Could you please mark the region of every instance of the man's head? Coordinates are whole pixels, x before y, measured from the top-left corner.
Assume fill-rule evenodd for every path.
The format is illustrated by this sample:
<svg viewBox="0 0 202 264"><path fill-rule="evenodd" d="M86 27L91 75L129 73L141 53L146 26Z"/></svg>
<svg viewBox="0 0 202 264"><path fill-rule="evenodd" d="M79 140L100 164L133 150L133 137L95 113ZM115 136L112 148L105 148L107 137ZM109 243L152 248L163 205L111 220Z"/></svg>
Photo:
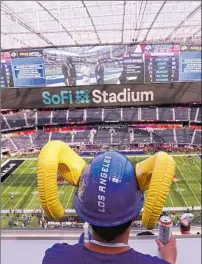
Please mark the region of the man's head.
<svg viewBox="0 0 202 264"><path fill-rule="evenodd" d="M97 65L100 65L101 64L101 60L98 60L97 63Z"/></svg>
<svg viewBox="0 0 202 264"><path fill-rule="evenodd" d="M72 58L73 57L69 56L67 58L67 63L72 63Z"/></svg>
<svg viewBox="0 0 202 264"><path fill-rule="evenodd" d="M180 230L182 234L190 234L190 222L186 220L182 220L180 223Z"/></svg>
<svg viewBox="0 0 202 264"><path fill-rule="evenodd" d="M144 199L143 197L143 193L139 188L135 174L135 169L131 162L127 158L126 156L114 151L109 151L95 157L88 166L87 165L82 173L78 190L76 194L74 205L75 209L80 217L91 225L95 233L105 241L112 241L118 236L122 235L129 227L131 225L131 221L137 217L142 208Z"/></svg>
<svg viewBox="0 0 202 264"><path fill-rule="evenodd" d="M117 241L122 239L124 235L125 237L126 235L126 241L128 238L130 229L132 222L132 220L118 226L112 227L101 227L92 225L93 234L96 239L98 240L102 239L100 240L107 242L117 242Z"/></svg>

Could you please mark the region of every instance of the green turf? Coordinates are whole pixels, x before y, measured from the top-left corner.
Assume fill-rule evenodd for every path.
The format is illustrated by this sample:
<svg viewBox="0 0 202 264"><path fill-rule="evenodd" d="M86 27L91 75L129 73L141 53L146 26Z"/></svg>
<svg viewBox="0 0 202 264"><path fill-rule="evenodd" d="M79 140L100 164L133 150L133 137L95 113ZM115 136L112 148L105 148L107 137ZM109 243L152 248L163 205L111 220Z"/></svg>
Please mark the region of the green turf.
<svg viewBox="0 0 202 264"><path fill-rule="evenodd" d="M16 171L3 182L1 190L1 197L2 209L40 209L40 203L38 195L36 172L36 164L37 160L25 160L22 165L16 169ZM171 191L167 201L164 207L178 207L197 206L201 206L201 159L197 156L193 156L194 162L190 161L187 156L175 156L174 158L177 164L176 176L178 180L177 182L173 182ZM77 189L67 184L58 185L59 198L65 209L73 208L73 204L74 194ZM135 157L131 159L134 164L146 158L144 157ZM15 198L11 199L11 193L14 193L14 197Z"/></svg>

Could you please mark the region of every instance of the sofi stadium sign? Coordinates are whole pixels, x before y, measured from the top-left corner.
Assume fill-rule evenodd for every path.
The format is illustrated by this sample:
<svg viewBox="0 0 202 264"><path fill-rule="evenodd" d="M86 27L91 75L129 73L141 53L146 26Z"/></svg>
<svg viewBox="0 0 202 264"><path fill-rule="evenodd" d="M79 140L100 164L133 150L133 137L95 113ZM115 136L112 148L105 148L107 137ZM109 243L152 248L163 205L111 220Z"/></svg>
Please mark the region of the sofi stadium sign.
<svg viewBox="0 0 202 264"><path fill-rule="evenodd" d="M196 103L201 102L201 82L190 82L188 83L144 84L128 85L103 85L99 86L95 85L76 87L55 87L33 88L10 88L1 89L1 109L28 109L32 108L36 109L49 108L77 108L100 107L134 106L175 104Z"/></svg>
<svg viewBox="0 0 202 264"><path fill-rule="evenodd" d="M117 93L113 92L102 91L97 89L93 90L91 94L90 94L88 90L67 91L65 90L60 91L59 94L54 94L48 91L43 91L42 93L43 103L46 105L56 105L60 104L64 105L69 104L88 104L92 103L97 105L99 104L103 105L104 104L109 104L111 105L119 103L126 103L147 102L151 102L151 104L154 100L154 92L152 91L140 91L134 92L133 90L132 92L130 88L124 88L123 91Z"/></svg>

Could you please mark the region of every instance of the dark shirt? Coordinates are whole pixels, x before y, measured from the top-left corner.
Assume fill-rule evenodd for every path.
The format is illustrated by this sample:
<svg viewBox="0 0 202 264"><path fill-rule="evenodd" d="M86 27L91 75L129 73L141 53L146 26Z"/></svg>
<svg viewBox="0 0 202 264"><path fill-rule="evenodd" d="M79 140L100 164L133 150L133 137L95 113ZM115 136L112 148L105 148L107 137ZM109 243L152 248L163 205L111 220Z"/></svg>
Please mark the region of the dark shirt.
<svg viewBox="0 0 202 264"><path fill-rule="evenodd" d="M140 253L132 249L127 250L127 251L115 254L105 254L92 251L88 249L83 245L78 243L74 245L62 244L56 244L51 248L46 251L42 264L167 264L169 263L157 257L154 257Z"/></svg>
<svg viewBox="0 0 202 264"><path fill-rule="evenodd" d="M101 65L97 65L95 69L95 73L96 79L103 79L104 77L104 67Z"/></svg>
<svg viewBox="0 0 202 264"><path fill-rule="evenodd" d="M75 65L74 65L70 63L64 63L62 66L62 72L65 78L76 78L76 72Z"/></svg>

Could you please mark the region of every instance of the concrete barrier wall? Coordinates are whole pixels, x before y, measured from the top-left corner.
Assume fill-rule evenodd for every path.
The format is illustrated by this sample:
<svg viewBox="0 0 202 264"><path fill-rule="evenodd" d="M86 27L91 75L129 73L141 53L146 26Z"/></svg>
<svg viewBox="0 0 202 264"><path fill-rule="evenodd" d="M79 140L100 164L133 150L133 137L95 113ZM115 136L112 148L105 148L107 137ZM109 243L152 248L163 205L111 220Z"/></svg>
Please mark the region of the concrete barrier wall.
<svg viewBox="0 0 202 264"><path fill-rule="evenodd" d="M23 237L19 238L13 234L12 237L3 237L1 243L1 264L41 264L44 254L45 250L50 247L56 242L61 243L65 242L71 244L76 244L79 238L68 238L65 233L64 236L56 237L43 237L37 238L37 236ZM185 263L201 264L201 237L199 236L190 235L185 237L183 236L177 236L178 252L178 257L177 264L187 264ZM130 240L130 245L137 251L149 254L153 256L158 256L158 250L155 241L155 236L140 236Z"/></svg>

